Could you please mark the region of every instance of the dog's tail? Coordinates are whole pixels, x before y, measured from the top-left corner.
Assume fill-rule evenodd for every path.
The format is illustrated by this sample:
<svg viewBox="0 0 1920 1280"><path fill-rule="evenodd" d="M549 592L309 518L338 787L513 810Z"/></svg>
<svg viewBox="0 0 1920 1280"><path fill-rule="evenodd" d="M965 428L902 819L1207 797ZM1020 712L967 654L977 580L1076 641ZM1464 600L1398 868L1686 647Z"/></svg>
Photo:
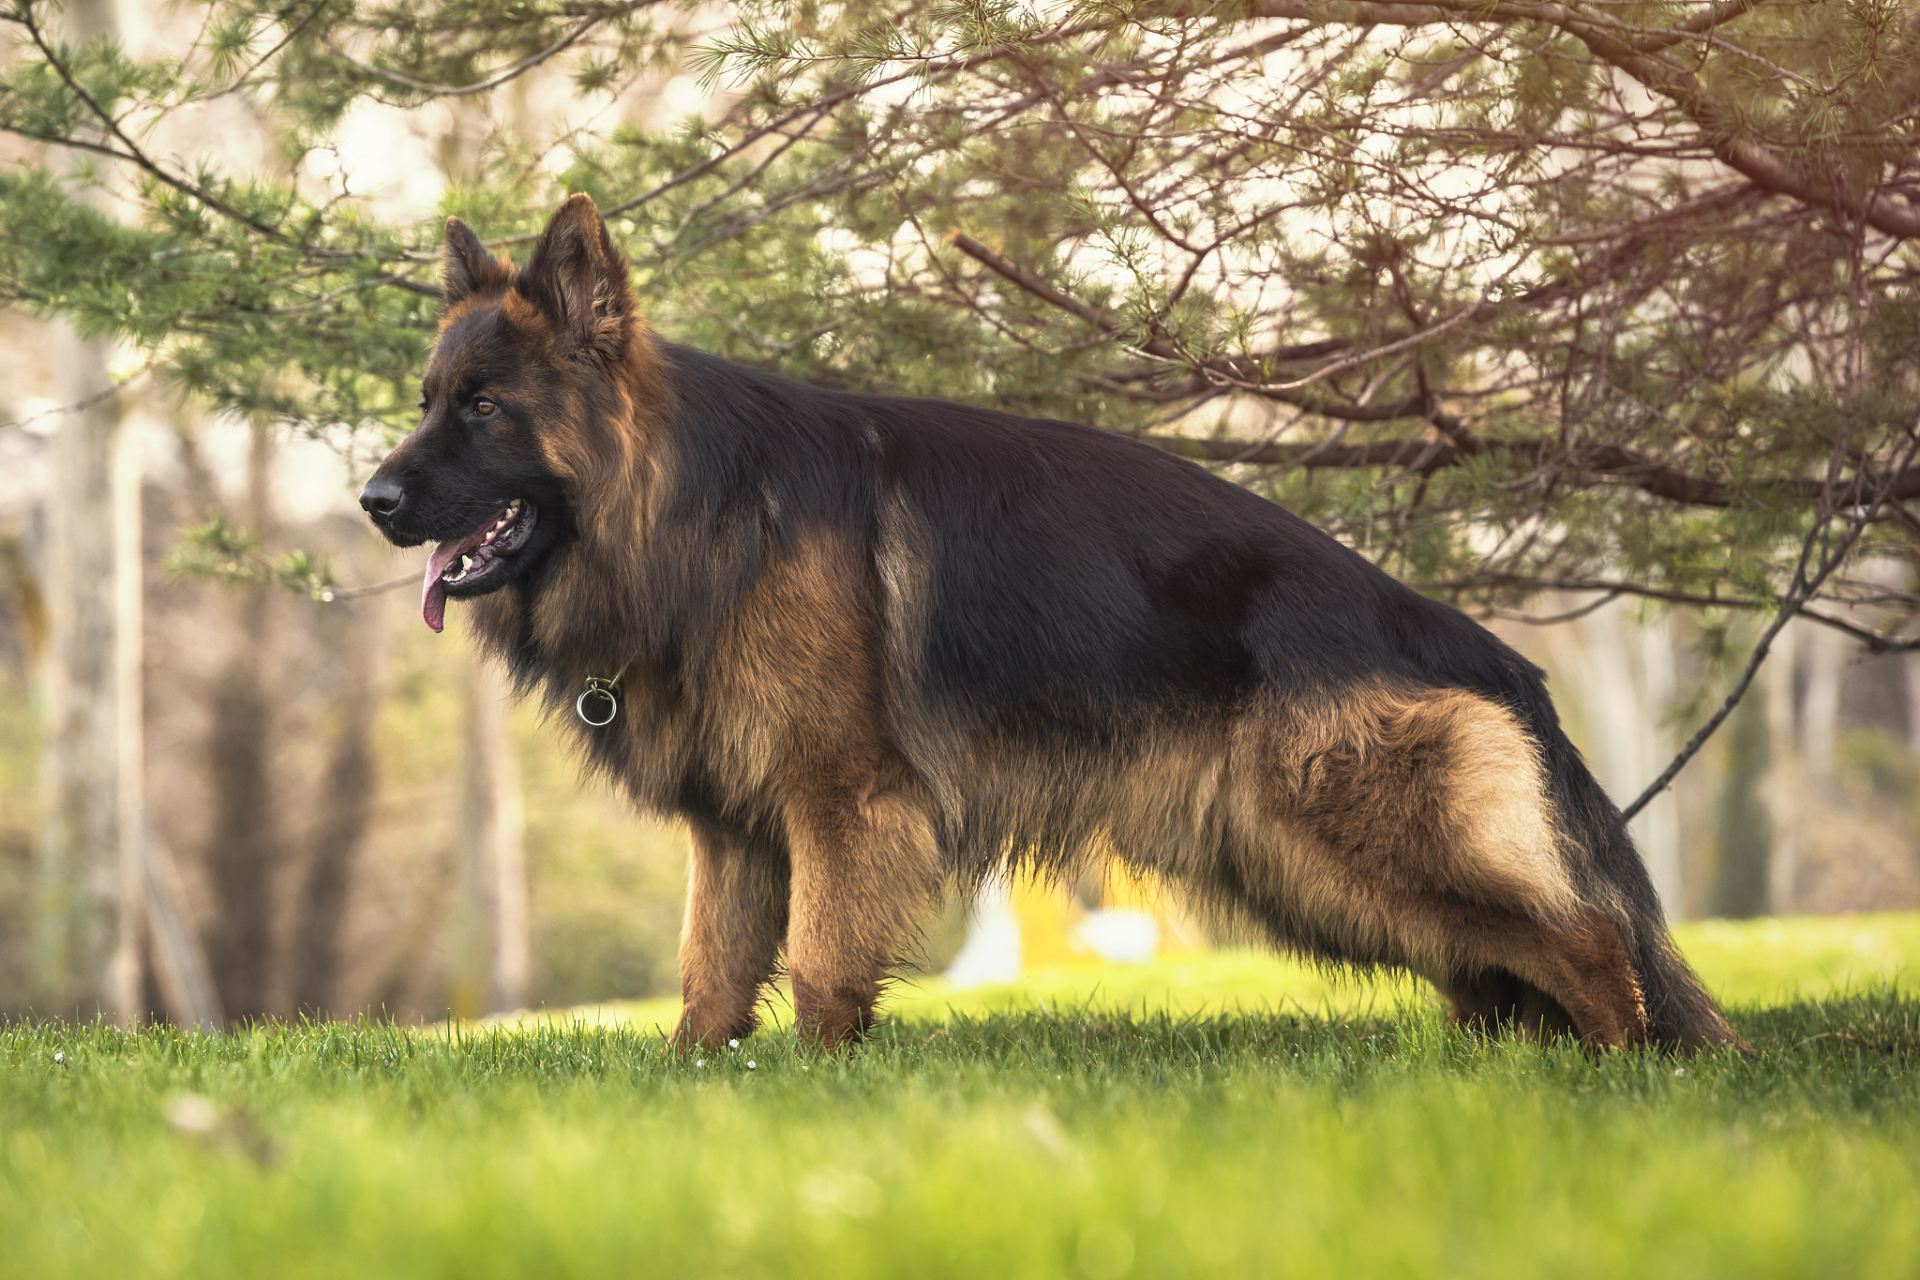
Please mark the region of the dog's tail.
<svg viewBox="0 0 1920 1280"><path fill-rule="evenodd" d="M1570 743L1556 731L1548 750L1552 786L1569 836L1587 854L1587 873L1597 881L1595 896L1610 903L1625 918L1618 920L1641 989L1652 1041L1666 1049L1690 1052L1727 1045L1751 1052L1728 1023L1717 1003L1675 947L1667 930L1658 896L1619 810L1607 796Z"/></svg>

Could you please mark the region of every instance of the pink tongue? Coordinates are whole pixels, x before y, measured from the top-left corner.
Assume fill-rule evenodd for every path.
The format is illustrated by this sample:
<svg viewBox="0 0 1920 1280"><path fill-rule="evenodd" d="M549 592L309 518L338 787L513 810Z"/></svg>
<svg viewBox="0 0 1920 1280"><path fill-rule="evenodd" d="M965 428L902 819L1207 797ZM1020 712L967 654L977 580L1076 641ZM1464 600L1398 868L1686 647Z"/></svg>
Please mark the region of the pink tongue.
<svg viewBox="0 0 1920 1280"><path fill-rule="evenodd" d="M423 621L437 634L443 630L446 599L446 591L442 576L448 567L467 552L482 544L487 530L484 526L480 531L461 539L441 542L431 555L428 562L423 583L422 606Z"/></svg>

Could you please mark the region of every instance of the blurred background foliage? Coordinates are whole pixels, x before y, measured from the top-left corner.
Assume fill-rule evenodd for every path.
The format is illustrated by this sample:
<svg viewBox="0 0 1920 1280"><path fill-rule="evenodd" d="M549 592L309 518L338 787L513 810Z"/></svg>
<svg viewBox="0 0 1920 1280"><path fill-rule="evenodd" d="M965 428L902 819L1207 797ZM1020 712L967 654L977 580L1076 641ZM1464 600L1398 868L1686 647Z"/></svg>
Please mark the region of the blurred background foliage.
<svg viewBox="0 0 1920 1280"><path fill-rule="evenodd" d="M1480 613L1562 673L1568 719L1623 802L1650 779L1784 616L1773 666L1696 767L1636 830L1670 902L1683 914L1920 902L1909 787L1920 715L1910 668L1920 356L1920 15L1907 3L1321 3L1245 0L1229 4L798 3L695 7L640 0L187 0L168 6L0 0L0 357L0 535L6 542L0 898L19 917L49 910L48 788L30 780L75 747L40 726L66 695L38 617L84 583L53 569L59 521L89 518L56 491L56 433L92 413L141 452L145 797L233 1016L305 1008L415 1011L670 990L681 838L575 783L558 736L519 713L491 730L487 680L373 593L400 567L341 509L373 458L409 426L438 308L440 226L457 213L502 253L522 253L564 192L594 195L661 332L817 383L950 398L1097 423L1197 459L1303 514L1395 573ZM6 928L4 1001L51 989L27 925ZM532 938L527 964L497 956L487 995L467 955L504 927ZM102 366L83 396L69 393L62 325ZM520 918L496 881L516 856L532 888Z"/></svg>

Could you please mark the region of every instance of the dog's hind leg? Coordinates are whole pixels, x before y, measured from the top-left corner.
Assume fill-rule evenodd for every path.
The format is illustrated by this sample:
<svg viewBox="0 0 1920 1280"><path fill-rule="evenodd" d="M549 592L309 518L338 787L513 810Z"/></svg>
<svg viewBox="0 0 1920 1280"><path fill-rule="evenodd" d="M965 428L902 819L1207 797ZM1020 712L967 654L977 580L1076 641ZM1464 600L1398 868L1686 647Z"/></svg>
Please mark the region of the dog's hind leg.
<svg viewBox="0 0 1920 1280"><path fill-rule="evenodd" d="M1436 982L1448 999L1455 1022L1495 1039L1513 1033L1545 1042L1561 1037L1574 1038L1577 1034L1573 1019L1556 1001L1532 984L1501 968L1454 973Z"/></svg>
<svg viewBox="0 0 1920 1280"><path fill-rule="evenodd" d="M1464 690L1382 686L1358 687L1320 705L1285 709L1250 724L1263 811L1245 820L1265 838L1246 842L1250 858L1239 879L1257 891L1264 880L1275 903L1314 923L1330 952L1368 961L1402 964L1437 977L1463 1021L1493 1027L1510 1021L1543 1036L1570 1027L1591 1048L1638 1044L1649 1032L1641 991L1625 939L1613 916L1576 887L1573 855L1557 820L1538 749L1507 708Z"/></svg>
<svg viewBox="0 0 1920 1280"><path fill-rule="evenodd" d="M1641 990L1620 932L1601 912L1591 911L1568 923L1552 923L1485 909L1435 912L1427 909L1453 953L1464 956L1467 975L1440 983L1452 1003L1455 1017L1466 1024L1495 1033L1509 1026L1542 1041L1572 1033L1590 1048L1622 1048L1644 1043L1650 1030ZM1453 921L1435 918L1453 914Z"/></svg>
<svg viewBox="0 0 1920 1280"><path fill-rule="evenodd" d="M867 790L857 794L817 794L790 814L789 838L793 853L792 905L787 952L798 1028L803 1041L825 1048L836 1048L863 1034L871 1024L886 969L897 960L930 901L937 881L937 855L933 831L923 806L904 793Z"/></svg>
<svg viewBox="0 0 1920 1280"><path fill-rule="evenodd" d="M787 928L790 872L787 854L768 839L754 839L743 833L695 819L692 823L691 879L680 957L684 1010L673 1039L682 1052L697 1046L711 1050L750 1032L756 1024L756 1006L761 989L772 975Z"/></svg>

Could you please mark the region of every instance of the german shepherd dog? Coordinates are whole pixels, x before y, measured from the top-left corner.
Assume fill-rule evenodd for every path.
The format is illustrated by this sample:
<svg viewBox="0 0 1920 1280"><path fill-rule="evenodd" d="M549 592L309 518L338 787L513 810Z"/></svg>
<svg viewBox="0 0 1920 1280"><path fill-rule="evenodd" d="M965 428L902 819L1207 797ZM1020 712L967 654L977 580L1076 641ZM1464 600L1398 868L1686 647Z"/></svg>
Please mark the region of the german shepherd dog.
<svg viewBox="0 0 1920 1280"><path fill-rule="evenodd" d="M553 217L523 268L496 259L452 219L445 234L446 313L425 375L422 418L360 495L385 536L403 547L434 541L424 583L423 615L439 631L447 599L469 600L478 642L576 723L589 762L644 807L686 818L694 839L676 1043L707 1048L746 1034L783 952L804 1039L841 1046L872 1023L883 980L942 891L1005 871L1067 874L1109 856L1251 924L1275 945L1327 960L1402 967L1426 976L1449 996L1456 1017L1490 1032L1571 1035L1594 1049L1647 1043L1689 1050L1739 1041L1670 943L1659 903L1618 813L1557 724L1540 671L1460 613L1400 585L1317 528L1201 468L1116 433L946 403L817 389L663 340L642 321L627 270L589 197L575 195Z"/></svg>

